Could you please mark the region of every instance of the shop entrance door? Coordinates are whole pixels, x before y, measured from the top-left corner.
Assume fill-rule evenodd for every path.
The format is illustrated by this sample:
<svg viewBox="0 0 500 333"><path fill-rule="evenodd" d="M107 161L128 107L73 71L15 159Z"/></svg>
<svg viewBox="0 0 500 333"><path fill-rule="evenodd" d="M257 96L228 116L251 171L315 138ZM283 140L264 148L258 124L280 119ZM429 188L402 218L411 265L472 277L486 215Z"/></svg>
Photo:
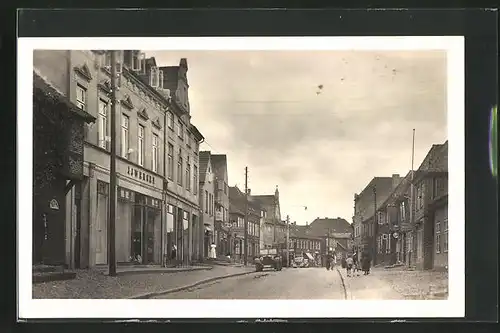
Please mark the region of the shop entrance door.
<svg viewBox="0 0 500 333"><path fill-rule="evenodd" d="M107 264L107 234L108 208L108 201L106 196L102 195L98 195L97 214L95 233L96 231L96 264Z"/></svg>

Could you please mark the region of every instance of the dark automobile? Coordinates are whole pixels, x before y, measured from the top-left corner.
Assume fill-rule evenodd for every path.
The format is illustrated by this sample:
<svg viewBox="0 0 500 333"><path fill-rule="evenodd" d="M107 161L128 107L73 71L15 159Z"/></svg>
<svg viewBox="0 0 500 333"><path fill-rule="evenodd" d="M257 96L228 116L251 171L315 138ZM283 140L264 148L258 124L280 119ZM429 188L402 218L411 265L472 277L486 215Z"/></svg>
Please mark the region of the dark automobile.
<svg viewBox="0 0 500 333"><path fill-rule="evenodd" d="M260 257L255 258L255 267L257 272L261 271L265 268L272 268L277 271L281 271L283 266L282 260L281 256L277 254L277 249L260 249Z"/></svg>

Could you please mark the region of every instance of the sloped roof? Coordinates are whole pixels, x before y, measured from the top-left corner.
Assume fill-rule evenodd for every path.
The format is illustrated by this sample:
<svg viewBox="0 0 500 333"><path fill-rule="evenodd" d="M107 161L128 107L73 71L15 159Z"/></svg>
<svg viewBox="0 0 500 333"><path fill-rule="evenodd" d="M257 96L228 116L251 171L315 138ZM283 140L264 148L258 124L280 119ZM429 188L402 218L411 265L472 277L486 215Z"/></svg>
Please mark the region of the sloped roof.
<svg viewBox="0 0 500 333"><path fill-rule="evenodd" d="M224 154L211 154L211 160L212 168L214 169L214 173L219 177L222 177L224 172L226 172L227 166L227 156Z"/></svg>
<svg viewBox="0 0 500 333"><path fill-rule="evenodd" d="M407 174L401 181L398 185L391 193L380 207L378 207L378 208L386 206L388 204L393 202L398 198L404 195L408 189L411 185L411 169Z"/></svg>
<svg viewBox="0 0 500 333"><path fill-rule="evenodd" d="M234 187L229 187L230 212L242 214L244 215L245 205L245 194L236 186L232 186ZM261 206L258 202L254 202L249 200L248 205L249 209L255 209L256 214L260 214Z"/></svg>
<svg viewBox="0 0 500 333"><path fill-rule="evenodd" d="M300 238L317 239L321 239L321 238L311 234L310 231L309 226L299 225L290 225L290 237Z"/></svg>
<svg viewBox="0 0 500 333"><path fill-rule="evenodd" d="M442 144L433 144L431 148L417 170L417 175L422 175L431 172L448 172L448 141L444 141L446 142Z"/></svg>
<svg viewBox="0 0 500 333"><path fill-rule="evenodd" d="M200 151L199 154L199 171L200 175L205 175L207 171L208 164L210 163L210 158L211 156L210 151ZM200 182L204 182L205 181L205 177L200 177Z"/></svg>
<svg viewBox="0 0 500 333"><path fill-rule="evenodd" d="M252 199L254 199L258 201L263 205L268 206L273 206L275 203L275 196L273 195L251 195Z"/></svg>
<svg viewBox="0 0 500 333"><path fill-rule="evenodd" d="M54 86L45 78L35 70L33 72L33 88L34 96L36 92L42 93L46 98L51 99L51 102L56 104L59 103L67 108L71 112L76 115L77 115L87 123L93 122L97 119L89 113L79 108L73 103L59 90Z"/></svg>
<svg viewBox="0 0 500 333"><path fill-rule="evenodd" d="M311 233L317 236L325 236L328 232L333 233L352 233L352 227L345 219L337 217L339 218L316 218L313 222L309 224L310 230L311 228Z"/></svg>
<svg viewBox="0 0 500 333"><path fill-rule="evenodd" d="M350 232L344 232L342 233L334 232L330 234L330 237L334 238L343 239L350 239L352 233Z"/></svg>

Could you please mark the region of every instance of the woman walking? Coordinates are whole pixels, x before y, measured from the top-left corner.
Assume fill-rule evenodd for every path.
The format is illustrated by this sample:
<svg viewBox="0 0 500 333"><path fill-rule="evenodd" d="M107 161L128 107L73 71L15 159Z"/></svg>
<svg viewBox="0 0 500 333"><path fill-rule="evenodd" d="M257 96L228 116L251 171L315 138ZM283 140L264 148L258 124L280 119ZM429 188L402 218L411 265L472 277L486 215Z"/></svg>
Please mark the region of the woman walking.
<svg viewBox="0 0 500 333"><path fill-rule="evenodd" d="M370 251L364 250L361 257L361 267L364 273L364 275L368 275L370 272L371 260L371 256L369 252Z"/></svg>

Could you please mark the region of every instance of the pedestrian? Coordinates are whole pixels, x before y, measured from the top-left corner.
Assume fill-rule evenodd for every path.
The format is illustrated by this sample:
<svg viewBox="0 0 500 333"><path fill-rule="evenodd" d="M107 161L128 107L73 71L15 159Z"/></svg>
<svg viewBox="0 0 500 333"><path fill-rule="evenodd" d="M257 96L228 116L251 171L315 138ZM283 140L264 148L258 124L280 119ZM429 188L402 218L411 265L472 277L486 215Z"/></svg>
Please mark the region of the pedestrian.
<svg viewBox="0 0 500 333"><path fill-rule="evenodd" d="M174 266L177 266L177 247L174 243L174 245L172 245L171 254L171 260Z"/></svg>
<svg viewBox="0 0 500 333"><path fill-rule="evenodd" d="M358 274L359 276L359 270L358 255L355 251L352 257L353 261L353 276L355 272L357 276Z"/></svg>
<svg viewBox="0 0 500 333"><path fill-rule="evenodd" d="M210 247L210 258L212 259L216 259L216 246L214 242L213 241Z"/></svg>
<svg viewBox="0 0 500 333"><path fill-rule="evenodd" d="M349 255L346 259L346 272L348 277L351 276L353 265L353 260L352 256Z"/></svg>
<svg viewBox="0 0 500 333"><path fill-rule="evenodd" d="M370 271L371 261L371 256L369 252L370 251L364 250L366 251L363 251L361 259L361 267L364 273L364 275L369 275Z"/></svg>

